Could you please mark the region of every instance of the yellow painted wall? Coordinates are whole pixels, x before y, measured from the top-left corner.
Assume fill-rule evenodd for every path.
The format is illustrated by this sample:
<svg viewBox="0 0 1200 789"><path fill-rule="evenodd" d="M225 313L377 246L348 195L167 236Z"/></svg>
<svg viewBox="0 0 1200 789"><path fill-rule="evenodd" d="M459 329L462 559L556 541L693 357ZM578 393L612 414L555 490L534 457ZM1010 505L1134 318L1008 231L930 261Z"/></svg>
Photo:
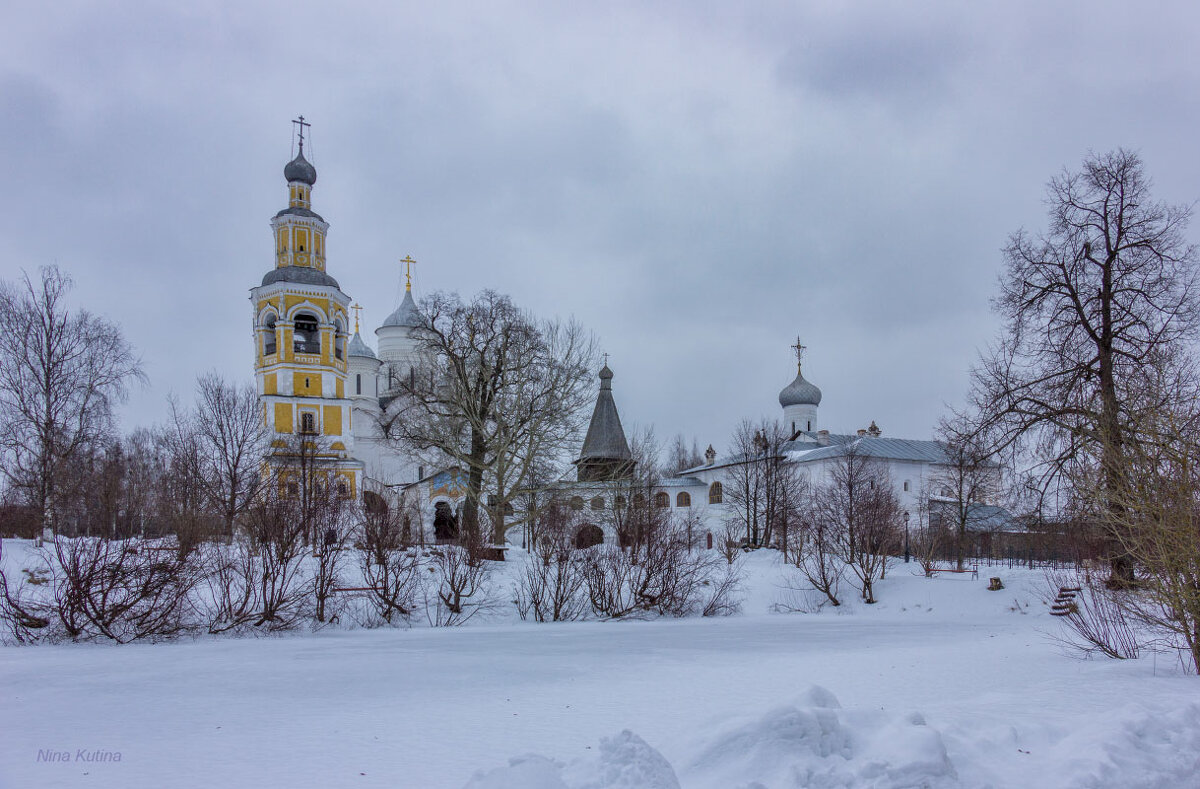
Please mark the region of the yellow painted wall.
<svg viewBox="0 0 1200 789"><path fill-rule="evenodd" d="M264 394L277 394L277 377L275 373L272 373L264 375Z"/></svg>
<svg viewBox="0 0 1200 789"><path fill-rule="evenodd" d="M337 435L342 435L342 408L339 406L332 406L326 405L324 408L324 434L332 436Z"/></svg>
<svg viewBox="0 0 1200 789"><path fill-rule="evenodd" d="M275 403L275 428L276 432L285 433L289 433L293 432L293 419L292 408L290 404L282 403Z"/></svg>
<svg viewBox="0 0 1200 789"><path fill-rule="evenodd" d="M293 372L293 394L299 396L311 396L320 397L322 393L322 376L318 373L313 373Z"/></svg>
<svg viewBox="0 0 1200 789"><path fill-rule="evenodd" d="M339 399L344 398L344 381L340 378L335 379L335 396Z"/></svg>

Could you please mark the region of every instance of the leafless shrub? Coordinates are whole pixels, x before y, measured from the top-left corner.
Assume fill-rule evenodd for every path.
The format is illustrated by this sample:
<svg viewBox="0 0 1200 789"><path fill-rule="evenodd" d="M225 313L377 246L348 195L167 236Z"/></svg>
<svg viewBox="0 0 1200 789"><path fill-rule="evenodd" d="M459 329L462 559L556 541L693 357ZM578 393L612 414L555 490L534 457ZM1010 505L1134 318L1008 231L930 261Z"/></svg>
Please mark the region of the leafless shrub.
<svg viewBox="0 0 1200 789"><path fill-rule="evenodd" d="M311 523L303 517L302 498L287 493L273 478L261 497L244 514L244 532L226 546L208 542L203 549L204 572L210 607L208 611L208 629L210 633L238 631L248 628L264 632L292 629L305 618L312 593L311 581L304 573L305 536Z"/></svg>
<svg viewBox="0 0 1200 789"><path fill-rule="evenodd" d="M573 533L576 519L571 517L570 510L560 504L553 504L544 511L535 531L540 536L523 566L515 588L515 603L519 614L523 620L532 616L535 621L568 621L580 618L586 610L586 601L583 594L585 586L582 551L576 548Z"/></svg>
<svg viewBox="0 0 1200 789"><path fill-rule="evenodd" d="M589 601L596 615L606 618L620 618L656 615L683 616L696 613L721 613L736 610L738 604L732 596L739 586L740 577L735 565L729 565L710 553L689 551L686 535L668 522L644 537L641 548L624 549L611 545L599 546L589 551L583 563Z"/></svg>
<svg viewBox="0 0 1200 789"><path fill-rule="evenodd" d="M804 508L801 518L802 548L793 553L793 563L813 589L821 593L832 606L840 606L840 585L845 575L845 564L833 526L811 508Z"/></svg>
<svg viewBox="0 0 1200 789"><path fill-rule="evenodd" d="M397 621L407 621L416 610L424 579L421 573L422 562L420 552L408 545L404 531L403 516L382 506L366 508L357 544L359 563L366 591L362 593L368 603L370 615L363 623L368 625L391 624Z"/></svg>
<svg viewBox="0 0 1200 789"><path fill-rule="evenodd" d="M444 545L431 550L428 568L430 577L424 587L426 615L431 626L454 626L463 624L482 610L493 608L496 602L491 598L490 577L490 566L478 553L467 547Z"/></svg>
<svg viewBox="0 0 1200 789"><path fill-rule="evenodd" d="M164 640L189 632L194 626L189 594L197 578L193 562L179 557L175 548L156 541L89 538L59 538L41 550L40 559L48 581L49 596L38 600L19 593L11 603L11 619L23 632L14 634L19 640L41 630L52 640L62 637L74 640L108 639L121 643L143 640Z"/></svg>

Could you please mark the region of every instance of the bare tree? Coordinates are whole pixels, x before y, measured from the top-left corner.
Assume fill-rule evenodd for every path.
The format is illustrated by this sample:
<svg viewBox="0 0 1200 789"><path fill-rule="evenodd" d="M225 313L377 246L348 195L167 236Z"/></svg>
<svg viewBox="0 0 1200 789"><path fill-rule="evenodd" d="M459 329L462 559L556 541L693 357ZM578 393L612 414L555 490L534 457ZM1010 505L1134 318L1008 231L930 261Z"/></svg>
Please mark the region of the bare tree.
<svg viewBox="0 0 1200 789"><path fill-rule="evenodd" d="M1131 467L1122 488L1115 493L1117 506L1107 511L1121 519L1111 531L1122 541L1121 547L1145 573L1136 591L1112 591L1123 612L1150 631L1159 644L1188 654L1192 670L1200 674L1200 413L1188 413L1157 412L1152 421L1138 426L1149 439L1138 443L1136 453L1129 452Z"/></svg>
<svg viewBox="0 0 1200 789"><path fill-rule="evenodd" d="M926 487L927 498L924 502L929 529L943 531L953 551L957 570L963 570L968 536L989 519L990 513L983 505L999 494L1001 479L1000 468L984 437L976 433L960 420L944 420L938 425L937 435L948 462L934 466Z"/></svg>
<svg viewBox="0 0 1200 789"><path fill-rule="evenodd" d="M55 267L43 268L36 282L26 274L18 283L0 283L0 450L4 460L0 468L9 484L21 491L25 500L37 511L40 527L52 526L61 468L80 452L109 436L112 430L112 405L125 397L129 381L143 378L140 364L117 326L84 310L71 311L65 301L72 282Z"/></svg>
<svg viewBox="0 0 1200 789"><path fill-rule="evenodd" d="M757 423L746 420L737 427L732 442L734 461L727 470L723 484L723 494L728 505L728 517L741 526L745 536L745 544L753 546L768 546L777 544L784 552L788 552L789 529L797 522L798 506L808 493L806 479L793 463L789 463L784 455L784 446L791 436L780 423L768 419Z"/></svg>
<svg viewBox="0 0 1200 789"><path fill-rule="evenodd" d="M1095 458L1103 476L1098 509L1110 511L1109 523L1121 523L1118 497L1128 468L1126 449L1138 441L1139 410L1170 405L1141 395L1140 388L1157 366L1180 359L1177 351L1195 337L1198 319L1195 247L1184 238L1191 208L1155 202L1140 158L1130 151L1088 155L1079 171L1060 173L1048 185L1049 225L1045 233L1034 236L1018 230L1003 251L1006 263L994 309L1007 321L1002 337L973 370L972 404L983 430L994 436L997 446L1025 448L1032 458L1042 492L1052 492L1080 462ZM1113 555L1113 578L1121 584L1133 581L1133 564L1130 555L1118 552ZM1180 393L1158 392L1169 402Z"/></svg>
<svg viewBox="0 0 1200 789"><path fill-rule="evenodd" d="M237 518L256 499L261 483L261 467L268 433L257 393L253 385L238 386L227 382L213 371L197 379L195 408L190 412L184 413L175 401L171 402L172 420L177 442L194 444L194 450L185 456L197 467L189 469L212 508L223 520L226 536L232 536Z"/></svg>
<svg viewBox="0 0 1200 789"><path fill-rule="evenodd" d="M825 488L819 487L800 509L800 547L791 554L793 562L811 586L820 593L834 606L841 606L840 587L846 571L846 560L843 555L841 533L842 524L834 517L836 510L831 511L831 503L827 499Z"/></svg>
<svg viewBox="0 0 1200 789"><path fill-rule="evenodd" d="M462 467L467 475L467 494L463 509L464 530L470 540L480 533L480 511L485 484L495 498L491 542L501 546L505 539L507 510L528 486L532 470L548 457L555 457L571 445L582 428L583 411L590 399L589 382L595 342L575 323L538 322L500 294L486 290L466 305L454 294L436 293L422 302L423 327L419 330L418 362L409 378L400 382L397 405L389 411L389 431L410 448L438 456Z"/></svg>
<svg viewBox="0 0 1200 789"><path fill-rule="evenodd" d="M827 482L819 486L814 495L813 520L825 534L824 538L833 540L839 557L856 578L864 601L874 604L874 583L884 572L891 552L896 546L901 519L900 509L890 477L877 459L863 452L854 444L849 444L842 455L833 462ZM811 525L808 534L814 535Z"/></svg>
<svg viewBox="0 0 1200 789"><path fill-rule="evenodd" d="M404 507L392 509L382 497L376 497L365 506L357 542L360 567L367 591L366 599L374 615L367 624L392 623L398 620L407 621L415 611L422 586L420 555L404 532Z"/></svg>
<svg viewBox="0 0 1200 789"><path fill-rule="evenodd" d="M690 448L681 432L676 435L668 449L666 467L671 474L675 474L686 469L697 467L704 463L704 458L699 446L698 441L694 436Z"/></svg>

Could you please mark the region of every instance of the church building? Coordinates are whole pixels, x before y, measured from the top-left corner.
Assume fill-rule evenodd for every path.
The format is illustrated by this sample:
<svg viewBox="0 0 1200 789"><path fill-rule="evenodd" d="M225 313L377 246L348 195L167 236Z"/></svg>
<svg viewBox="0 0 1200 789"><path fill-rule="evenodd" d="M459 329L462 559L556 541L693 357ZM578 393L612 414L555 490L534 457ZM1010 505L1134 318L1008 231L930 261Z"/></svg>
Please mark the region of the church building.
<svg viewBox="0 0 1200 789"><path fill-rule="evenodd" d="M307 482L300 476L317 471L320 484L332 484L344 496L368 500L374 495L391 506L402 505L419 518L428 535L436 521L439 537L452 536L467 486L456 468L427 468L398 449L387 433L395 422L398 388L414 371L422 318L412 294L410 267L402 300L375 331L378 353L362 338L357 307L327 270L327 221L311 207L317 172L304 154L304 122L300 117L299 152L284 168L288 202L271 220L275 251L274 266L251 291L255 372L270 440L265 463L280 473L281 485L290 491ZM794 464L815 484L826 479L839 459L851 451L878 459L893 481L902 509L913 519L936 471L950 462L935 441L886 438L875 424L848 434L833 434L819 422L822 390L806 379L798 362L796 376L778 395L781 419L791 438L779 450L779 460ZM606 363L600 371L595 408L575 466L574 479L563 479L554 488L575 510L593 513L595 522L582 524L580 540L588 545L618 539L603 513L624 507L623 494L636 469L613 392L613 372ZM740 465L762 461L763 457L720 457L710 445L703 464L655 481L651 506L668 509L711 534L721 533L730 514L725 488L730 473ZM349 311L355 310L353 335L349 334Z"/></svg>

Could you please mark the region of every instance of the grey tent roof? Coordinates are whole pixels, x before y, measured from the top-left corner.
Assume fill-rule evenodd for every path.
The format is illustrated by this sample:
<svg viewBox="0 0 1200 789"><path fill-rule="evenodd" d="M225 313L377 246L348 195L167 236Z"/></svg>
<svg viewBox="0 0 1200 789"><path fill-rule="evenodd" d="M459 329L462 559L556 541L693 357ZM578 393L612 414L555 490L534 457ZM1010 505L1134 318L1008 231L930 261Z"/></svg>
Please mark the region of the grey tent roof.
<svg viewBox="0 0 1200 789"><path fill-rule="evenodd" d="M594 410L584 442L579 461L592 460L630 460L632 455L623 430L612 393L611 381L613 374L606 364L599 373L601 383Z"/></svg>
<svg viewBox="0 0 1200 789"><path fill-rule="evenodd" d="M377 357L373 350L368 346L357 331L356 331L348 346L348 356L355 356L376 359Z"/></svg>
<svg viewBox="0 0 1200 789"><path fill-rule="evenodd" d="M785 408L791 405L819 405L822 398L821 390L803 377L802 371L798 368L797 377L779 393L779 404Z"/></svg>
<svg viewBox="0 0 1200 789"><path fill-rule="evenodd" d="M261 284L265 286L277 282L289 282L313 285L327 286L340 289L339 283L335 279L319 269L306 266L283 266L270 271L264 276Z"/></svg>
<svg viewBox="0 0 1200 789"><path fill-rule="evenodd" d="M421 327L422 320L421 315L414 301L410 290L406 290L405 295L401 303L393 313L387 317L381 327L390 327L394 326L405 327Z"/></svg>

